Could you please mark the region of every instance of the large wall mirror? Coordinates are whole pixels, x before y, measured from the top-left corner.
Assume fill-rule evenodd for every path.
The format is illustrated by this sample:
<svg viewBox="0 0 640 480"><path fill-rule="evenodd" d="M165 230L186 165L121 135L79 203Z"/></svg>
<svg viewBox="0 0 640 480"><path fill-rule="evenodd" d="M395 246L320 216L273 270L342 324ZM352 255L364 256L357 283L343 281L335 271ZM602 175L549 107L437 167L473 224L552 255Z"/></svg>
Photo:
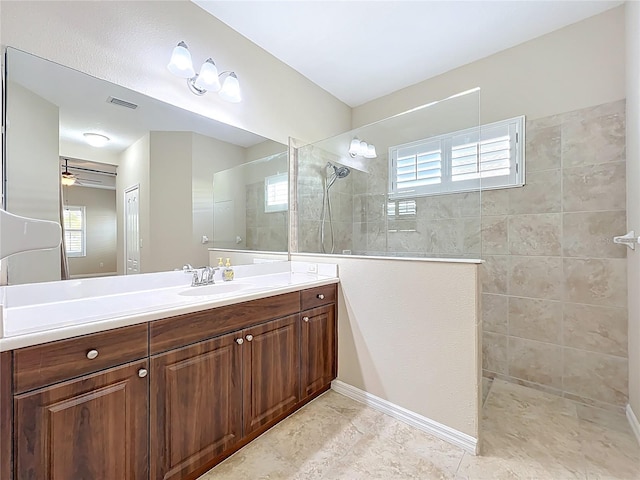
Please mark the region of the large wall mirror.
<svg viewBox="0 0 640 480"><path fill-rule="evenodd" d="M209 264L210 248L282 251L282 260L287 259L286 199L282 199L282 180L287 171L286 145L173 106L125 88L12 48L7 48L5 59L6 119L3 171L4 206L11 213L60 222L64 227L66 261L61 251L28 252L8 258L5 266L9 285L65 279L65 264L69 267L66 279L172 270L188 263L195 266ZM73 185L61 185L62 176L73 177ZM277 192L272 206L264 197Z"/></svg>

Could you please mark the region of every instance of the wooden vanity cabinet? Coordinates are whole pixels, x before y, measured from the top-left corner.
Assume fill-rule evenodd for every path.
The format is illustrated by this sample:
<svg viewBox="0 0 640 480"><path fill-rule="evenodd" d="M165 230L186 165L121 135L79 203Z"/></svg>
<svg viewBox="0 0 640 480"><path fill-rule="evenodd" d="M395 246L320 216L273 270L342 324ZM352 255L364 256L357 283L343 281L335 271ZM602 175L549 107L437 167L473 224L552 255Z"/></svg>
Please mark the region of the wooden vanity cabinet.
<svg viewBox="0 0 640 480"><path fill-rule="evenodd" d="M337 370L337 330L334 304L330 304L301 312L301 360L300 364L301 388L301 399L311 397L329 384L336 378Z"/></svg>
<svg viewBox="0 0 640 480"><path fill-rule="evenodd" d="M151 421L150 426L150 479L179 480L206 470L211 461L237 444L242 437L242 345L235 341L242 338L240 332L226 335L151 357L150 402Z"/></svg>
<svg viewBox="0 0 640 480"><path fill-rule="evenodd" d="M148 398L147 359L14 396L14 456L15 478L19 480L46 479L100 480L107 479L138 480L148 478Z"/></svg>
<svg viewBox="0 0 640 480"><path fill-rule="evenodd" d="M336 376L337 336L335 307L336 285L329 285L218 308L2 353L0 357L0 391L2 435L0 439L0 473L3 478L21 480L193 480L328 388ZM122 356L117 355L120 341Z"/></svg>
<svg viewBox="0 0 640 480"><path fill-rule="evenodd" d="M210 468L253 432L263 427L267 427L294 410L299 401L299 316L295 314L151 357L151 400L150 449L150 479L155 480L178 480L195 478Z"/></svg>
<svg viewBox="0 0 640 480"><path fill-rule="evenodd" d="M299 315L296 314L243 330L244 341L243 348L243 376L244 435L246 436L266 425L272 423L293 410L300 399L300 374Z"/></svg>

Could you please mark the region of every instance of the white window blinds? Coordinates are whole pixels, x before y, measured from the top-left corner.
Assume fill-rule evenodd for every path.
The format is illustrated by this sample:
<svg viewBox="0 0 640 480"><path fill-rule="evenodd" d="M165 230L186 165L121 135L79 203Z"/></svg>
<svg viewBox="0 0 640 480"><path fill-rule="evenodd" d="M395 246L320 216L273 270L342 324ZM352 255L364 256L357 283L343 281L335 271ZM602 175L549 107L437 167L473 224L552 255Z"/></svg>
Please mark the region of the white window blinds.
<svg viewBox="0 0 640 480"><path fill-rule="evenodd" d="M65 206L63 213L65 244L66 252L69 257L82 257L86 255L85 248L85 230L86 226L85 207L81 206Z"/></svg>
<svg viewBox="0 0 640 480"><path fill-rule="evenodd" d="M395 196L414 196L475 190L479 189L500 188L524 185L524 150L523 146L524 117L517 118L456 132L390 148L390 195Z"/></svg>

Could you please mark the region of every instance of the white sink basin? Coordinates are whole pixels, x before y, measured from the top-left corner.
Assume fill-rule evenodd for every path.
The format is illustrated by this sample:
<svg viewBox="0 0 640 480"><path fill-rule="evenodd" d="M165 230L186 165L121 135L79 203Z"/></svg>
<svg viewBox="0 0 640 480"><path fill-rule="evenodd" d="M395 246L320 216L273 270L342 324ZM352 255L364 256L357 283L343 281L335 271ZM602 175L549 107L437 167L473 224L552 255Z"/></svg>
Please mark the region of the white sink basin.
<svg viewBox="0 0 640 480"><path fill-rule="evenodd" d="M203 286L190 287L179 292L179 295L186 296L207 296L220 295L238 292L239 291L253 287L249 284L235 283L221 283L219 284L215 284Z"/></svg>

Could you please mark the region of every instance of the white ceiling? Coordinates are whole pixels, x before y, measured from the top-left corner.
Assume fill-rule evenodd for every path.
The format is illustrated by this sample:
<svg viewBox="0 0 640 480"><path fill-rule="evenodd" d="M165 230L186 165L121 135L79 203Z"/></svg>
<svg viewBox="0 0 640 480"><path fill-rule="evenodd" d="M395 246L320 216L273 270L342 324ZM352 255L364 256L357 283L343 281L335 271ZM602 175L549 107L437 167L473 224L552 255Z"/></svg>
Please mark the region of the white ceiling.
<svg viewBox="0 0 640 480"><path fill-rule="evenodd" d="M484 1L425 0L403 1L312 0L284 1L237 1L192 0L204 9L321 87L352 107L356 106L563 27L622 4L622 1L541 0Z"/></svg>

